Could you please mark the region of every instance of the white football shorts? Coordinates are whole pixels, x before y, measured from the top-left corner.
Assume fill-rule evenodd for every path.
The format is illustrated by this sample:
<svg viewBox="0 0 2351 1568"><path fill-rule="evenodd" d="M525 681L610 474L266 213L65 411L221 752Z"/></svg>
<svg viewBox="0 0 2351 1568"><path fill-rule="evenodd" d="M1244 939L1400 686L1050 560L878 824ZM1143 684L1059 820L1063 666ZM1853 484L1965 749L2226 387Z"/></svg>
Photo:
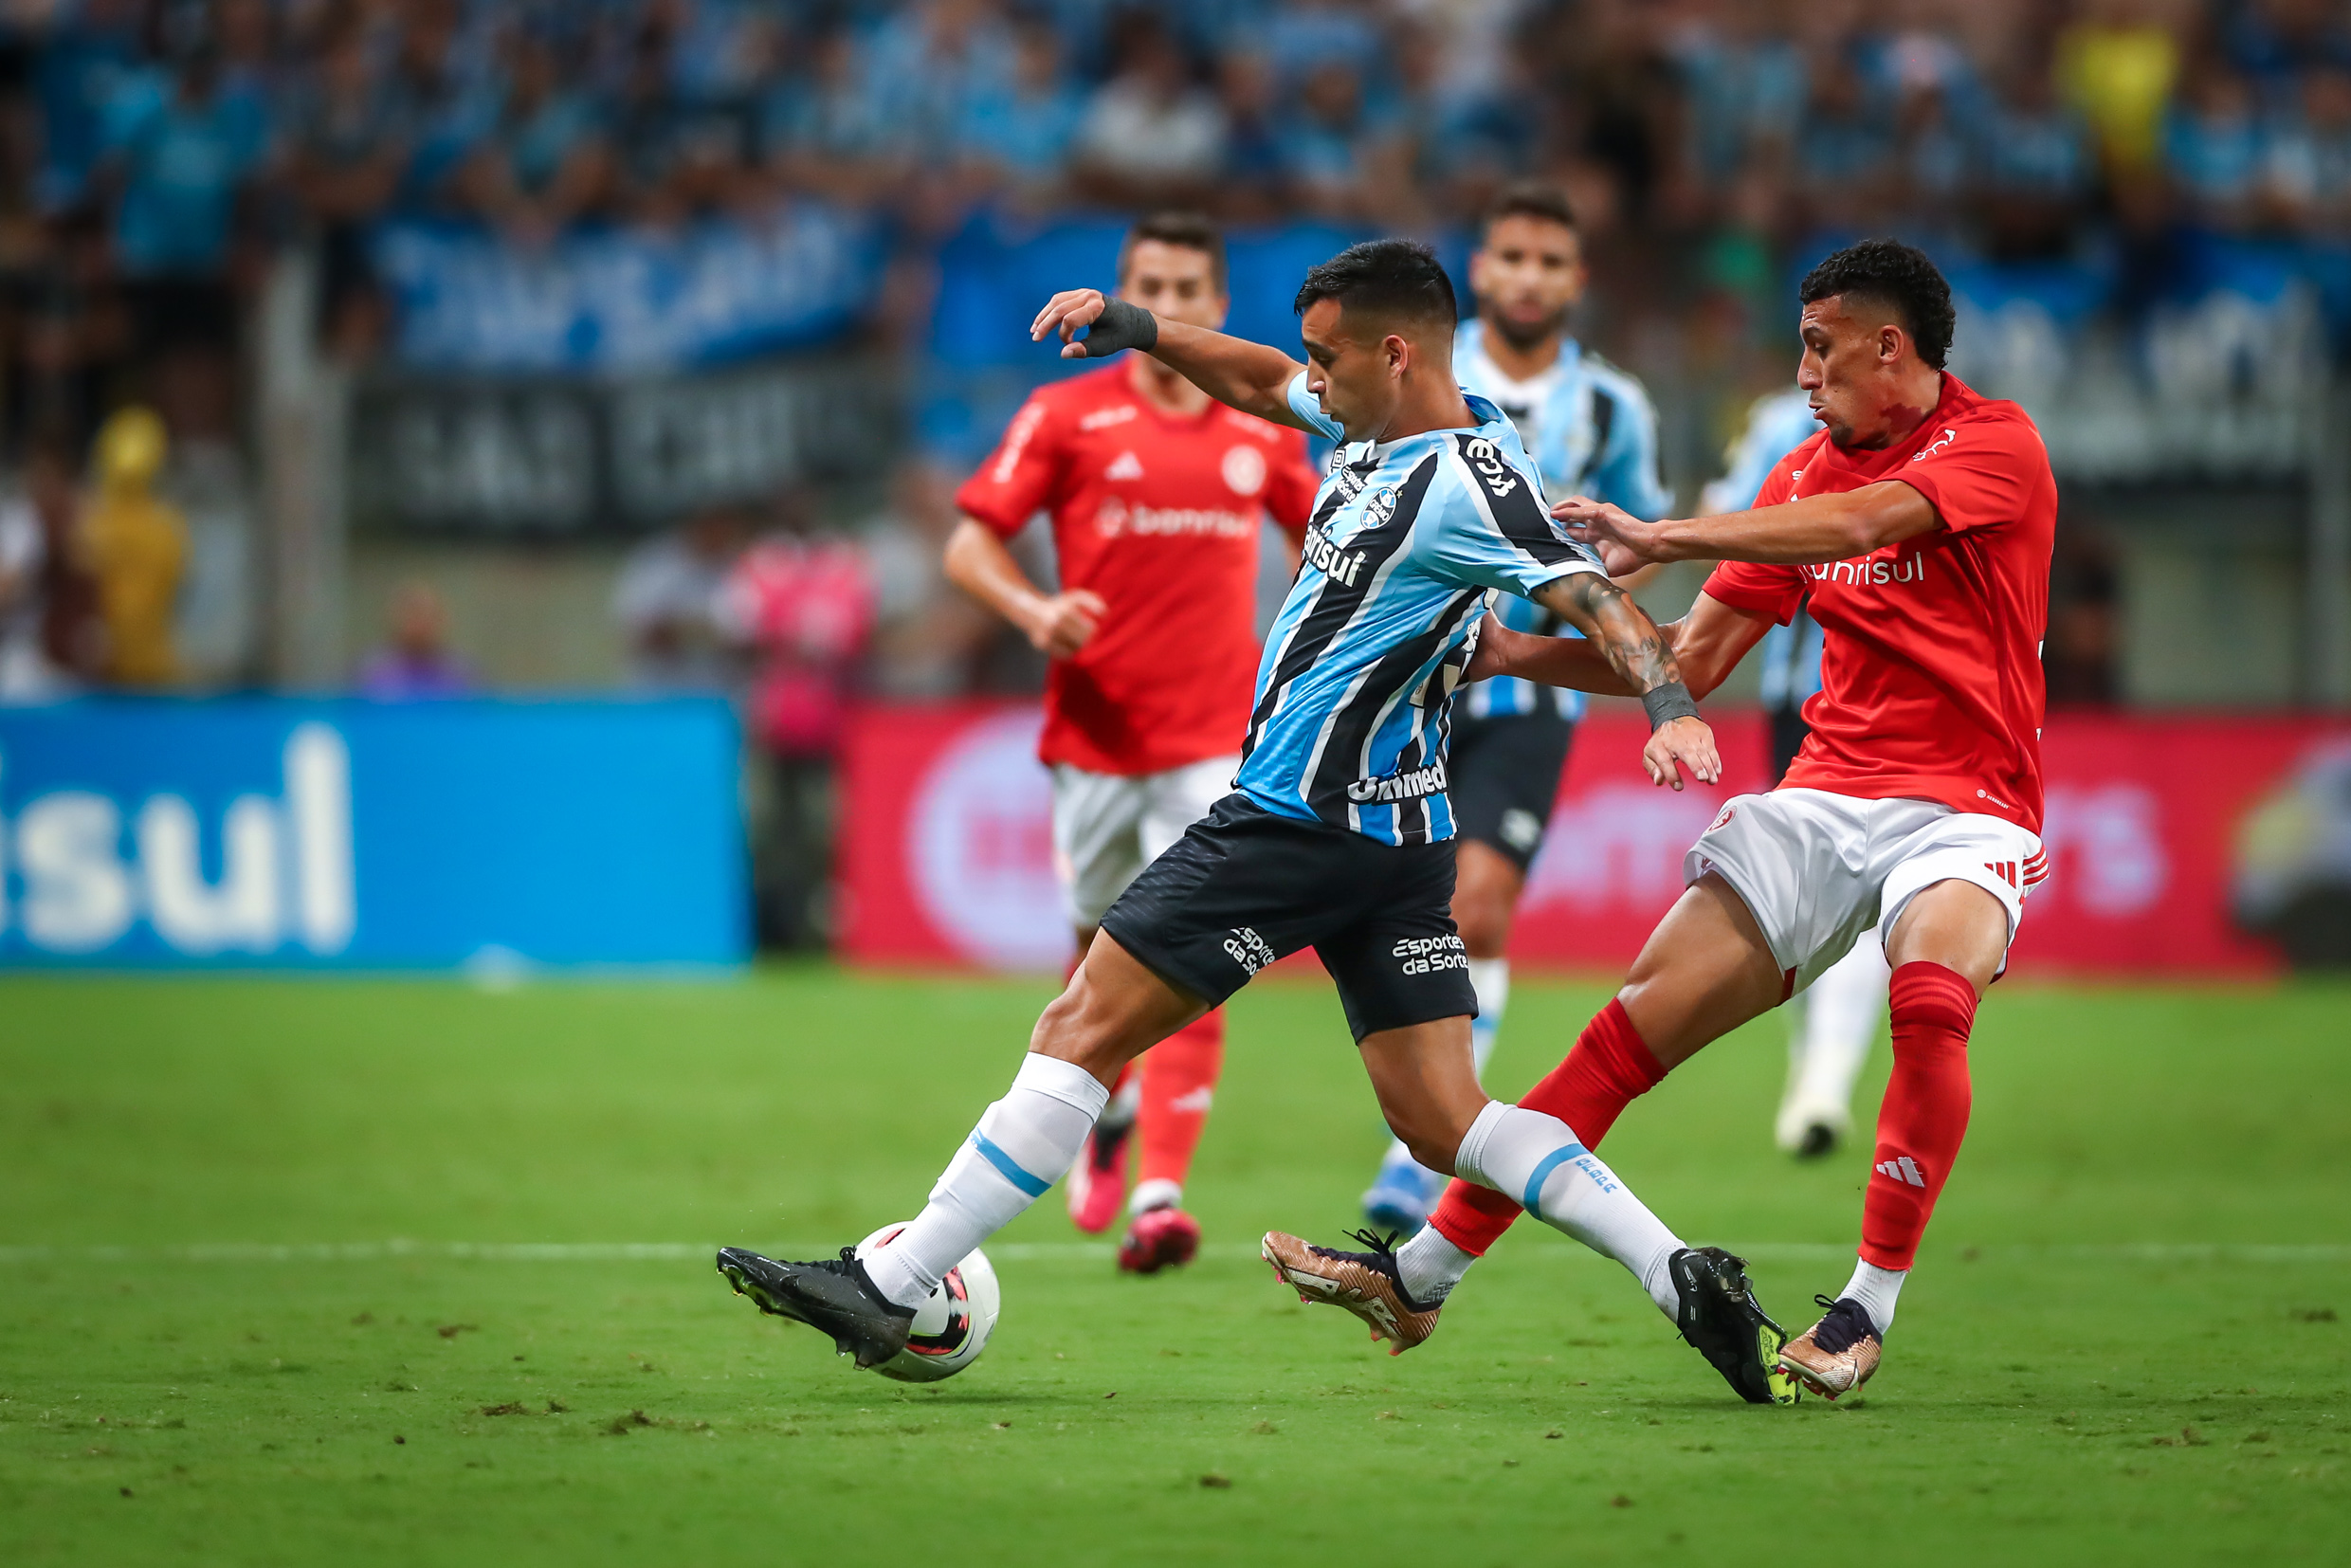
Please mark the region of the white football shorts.
<svg viewBox="0 0 2351 1568"><path fill-rule="evenodd" d="M1053 766L1053 856L1068 916L1074 926L1093 927L1142 868L1177 841L1193 823L1208 815L1214 803L1230 793L1241 760L1236 755L1215 757L1158 773L1138 775L1104 775L1060 763Z"/></svg>
<svg viewBox="0 0 2351 1568"><path fill-rule="evenodd" d="M1734 797L1685 856L1686 884L1716 871L1727 881L1755 916L1794 994L1806 988L1874 926L1889 933L1912 897L1936 883L1953 879L1979 886L2001 902L2013 943L2027 894L2047 876L2047 859L2038 836L1997 816L1958 811L1939 802L1914 799L1871 800L1800 787Z"/></svg>

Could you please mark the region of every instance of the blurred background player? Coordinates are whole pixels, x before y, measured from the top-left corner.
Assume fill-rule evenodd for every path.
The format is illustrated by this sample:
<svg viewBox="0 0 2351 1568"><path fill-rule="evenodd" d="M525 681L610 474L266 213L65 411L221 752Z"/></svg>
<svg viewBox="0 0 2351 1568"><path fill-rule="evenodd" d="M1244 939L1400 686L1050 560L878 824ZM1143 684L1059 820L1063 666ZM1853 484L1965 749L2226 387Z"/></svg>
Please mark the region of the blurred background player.
<svg viewBox="0 0 2351 1568"><path fill-rule="evenodd" d="M1022 630L1049 660L1040 758L1053 771L1053 856L1081 954L1103 915L1139 872L1230 792L1247 725L1256 664L1255 589L1263 517L1302 537L1318 483L1300 433L1219 405L1159 360L1132 354L1120 362L1038 390L1012 419L998 448L957 495L963 517L945 548L947 575ZM1220 1071L1225 1030L1219 1009L1161 1042L1123 1075L1069 1177L1068 1209L1079 1229L1099 1233L1116 1221L1125 1191L1130 1134L1142 1147L1119 1267L1142 1273L1189 1261L1198 1244L1198 1224L1180 1209L1182 1189ZM1228 314L1226 258L1221 233L1203 217L1168 212L1137 223L1121 247L1118 297L1170 320L1215 329ZM1050 512L1060 588L1034 585L1006 546L1040 508Z"/></svg>
<svg viewBox="0 0 2351 1568"><path fill-rule="evenodd" d="M1851 1133L1851 1095L1876 1039L1890 976L1880 934L1874 930L1860 937L1850 953L1788 1003L1790 1067L1774 1130L1777 1146L1800 1158L1817 1158L1837 1147ZM1773 780L1784 777L1809 732L1802 709L1821 688L1822 631L1801 605L1787 624L1771 628L1759 647L1760 697L1768 716ZM1712 516L1750 508L1777 461L1818 431L1807 392L1799 387L1758 399L1729 454L1727 472L1702 491L1701 515Z"/></svg>
<svg viewBox="0 0 2351 1568"><path fill-rule="evenodd" d="M1659 477L1656 413L1639 381L1581 347L1566 329L1588 281L1574 212L1562 192L1530 183L1506 189L1488 211L1468 272L1479 313L1457 333L1452 369L1463 388L1495 404L1511 419L1551 495L1594 495L1652 520L1670 511L1673 498ZM1467 687L1455 702L1449 777L1458 823L1456 887L1452 903L1478 1003L1472 1046L1480 1073L1490 1056L1509 994L1508 938L1530 865L1540 847L1585 698L1580 693L1503 677ZM1422 1225L1444 1179L1414 1162L1400 1141L1394 1141L1363 1203L1374 1228L1411 1234ZM1558 616L1529 599L1498 593L1493 613L1513 629L1551 636L1566 630Z"/></svg>

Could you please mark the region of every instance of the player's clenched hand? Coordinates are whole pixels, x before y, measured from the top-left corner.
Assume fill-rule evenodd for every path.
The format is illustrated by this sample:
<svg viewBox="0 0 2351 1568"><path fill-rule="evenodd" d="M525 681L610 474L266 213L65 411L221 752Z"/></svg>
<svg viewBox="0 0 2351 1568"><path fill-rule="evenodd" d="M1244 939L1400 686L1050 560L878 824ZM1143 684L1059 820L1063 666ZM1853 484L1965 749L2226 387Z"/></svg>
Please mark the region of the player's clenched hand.
<svg viewBox="0 0 2351 1568"><path fill-rule="evenodd" d="M1612 577L1625 574L1659 557L1649 552L1653 526L1614 505L1573 495L1551 507L1551 517L1564 526L1569 537L1598 551L1604 568Z"/></svg>
<svg viewBox="0 0 2351 1568"><path fill-rule="evenodd" d="M1101 595L1086 590L1075 590L1042 598L1023 628L1033 647L1052 659L1073 656L1091 640L1107 607Z"/></svg>
<svg viewBox="0 0 2351 1568"><path fill-rule="evenodd" d="M1703 720L1691 716L1672 720L1653 730L1644 748L1642 761L1653 784L1668 785L1677 792L1685 788L1676 764L1687 769L1695 779L1710 784L1720 781L1721 763L1712 732Z"/></svg>

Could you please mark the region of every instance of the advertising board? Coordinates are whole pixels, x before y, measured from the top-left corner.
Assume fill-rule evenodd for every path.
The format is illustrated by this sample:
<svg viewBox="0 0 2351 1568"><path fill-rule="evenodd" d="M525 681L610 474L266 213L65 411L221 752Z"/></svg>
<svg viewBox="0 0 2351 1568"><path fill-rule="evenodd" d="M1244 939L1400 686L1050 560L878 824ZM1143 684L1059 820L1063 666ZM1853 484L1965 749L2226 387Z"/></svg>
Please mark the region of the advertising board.
<svg viewBox="0 0 2351 1568"><path fill-rule="evenodd" d="M735 718L720 701L374 702L255 698L208 701L90 700L0 711L0 966L528 970L537 967L686 968L739 965L749 955Z"/></svg>
<svg viewBox="0 0 2351 1568"><path fill-rule="evenodd" d="M2050 879L2033 894L2013 956L2017 975L2252 975L2275 972L2283 961L2274 943L2238 928L2233 913L2245 866L2240 845L2252 813L2293 789L2297 772L2341 751L2347 726L2308 719L2121 717L2056 714L2044 733ZM856 962L1048 971L1066 961L1068 944L1051 873L1048 781L1032 755L1039 716L1028 706L872 708L854 725L847 771L843 954ZM1562 969L1620 973L1682 887L1682 855L1730 794L1764 787L1767 745L1759 715L1729 711L1713 719L1729 769L1721 789L1656 790L1641 775L1637 752L1646 727L1636 715L1596 714L1580 728L1548 838L1531 872L1512 947L1519 961Z"/></svg>

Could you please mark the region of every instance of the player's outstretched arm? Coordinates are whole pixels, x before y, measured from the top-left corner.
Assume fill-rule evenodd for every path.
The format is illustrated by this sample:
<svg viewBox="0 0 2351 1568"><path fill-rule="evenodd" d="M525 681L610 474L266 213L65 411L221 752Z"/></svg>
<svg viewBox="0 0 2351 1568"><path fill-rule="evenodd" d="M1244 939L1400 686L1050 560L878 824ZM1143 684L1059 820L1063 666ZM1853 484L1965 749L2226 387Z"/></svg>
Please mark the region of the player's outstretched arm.
<svg viewBox="0 0 2351 1568"><path fill-rule="evenodd" d="M1130 348L1150 354L1220 402L1277 424L1305 428L1287 403L1287 387L1303 367L1276 349L1207 329L1160 319L1152 312L1090 288L1064 291L1053 296L1032 322L1031 341L1041 341L1049 334L1059 336L1064 358L1103 358Z"/></svg>
<svg viewBox="0 0 2351 1568"><path fill-rule="evenodd" d="M1464 677L1467 682L1510 675L1544 684L1612 696L1638 695L1611 664L1599 645L1586 637L1556 637L1513 630L1489 615L1482 626L1476 652ZM1769 629L1769 618L1729 606L1703 592L1686 616L1659 628L1686 684L1696 699L1708 696Z"/></svg>
<svg viewBox="0 0 2351 1568"><path fill-rule="evenodd" d="M1623 589L1597 574L1579 572L1539 587L1534 597L1576 628L1630 694L1641 698L1654 728L1642 756L1651 782L1684 788L1677 763L1702 782L1714 783L1721 777L1721 762L1711 731L1700 717L1689 688L1684 684L1677 655L1667 636Z"/></svg>
<svg viewBox="0 0 2351 1568"><path fill-rule="evenodd" d="M1774 505L1698 519L1646 521L1615 506L1575 495L1554 505L1552 515L1577 540L1599 549L1608 571L1615 576L1640 564L1688 559L1807 564L1846 560L1935 529L1941 521L1924 495L1901 480L1886 480L1849 492L1813 496Z"/></svg>

